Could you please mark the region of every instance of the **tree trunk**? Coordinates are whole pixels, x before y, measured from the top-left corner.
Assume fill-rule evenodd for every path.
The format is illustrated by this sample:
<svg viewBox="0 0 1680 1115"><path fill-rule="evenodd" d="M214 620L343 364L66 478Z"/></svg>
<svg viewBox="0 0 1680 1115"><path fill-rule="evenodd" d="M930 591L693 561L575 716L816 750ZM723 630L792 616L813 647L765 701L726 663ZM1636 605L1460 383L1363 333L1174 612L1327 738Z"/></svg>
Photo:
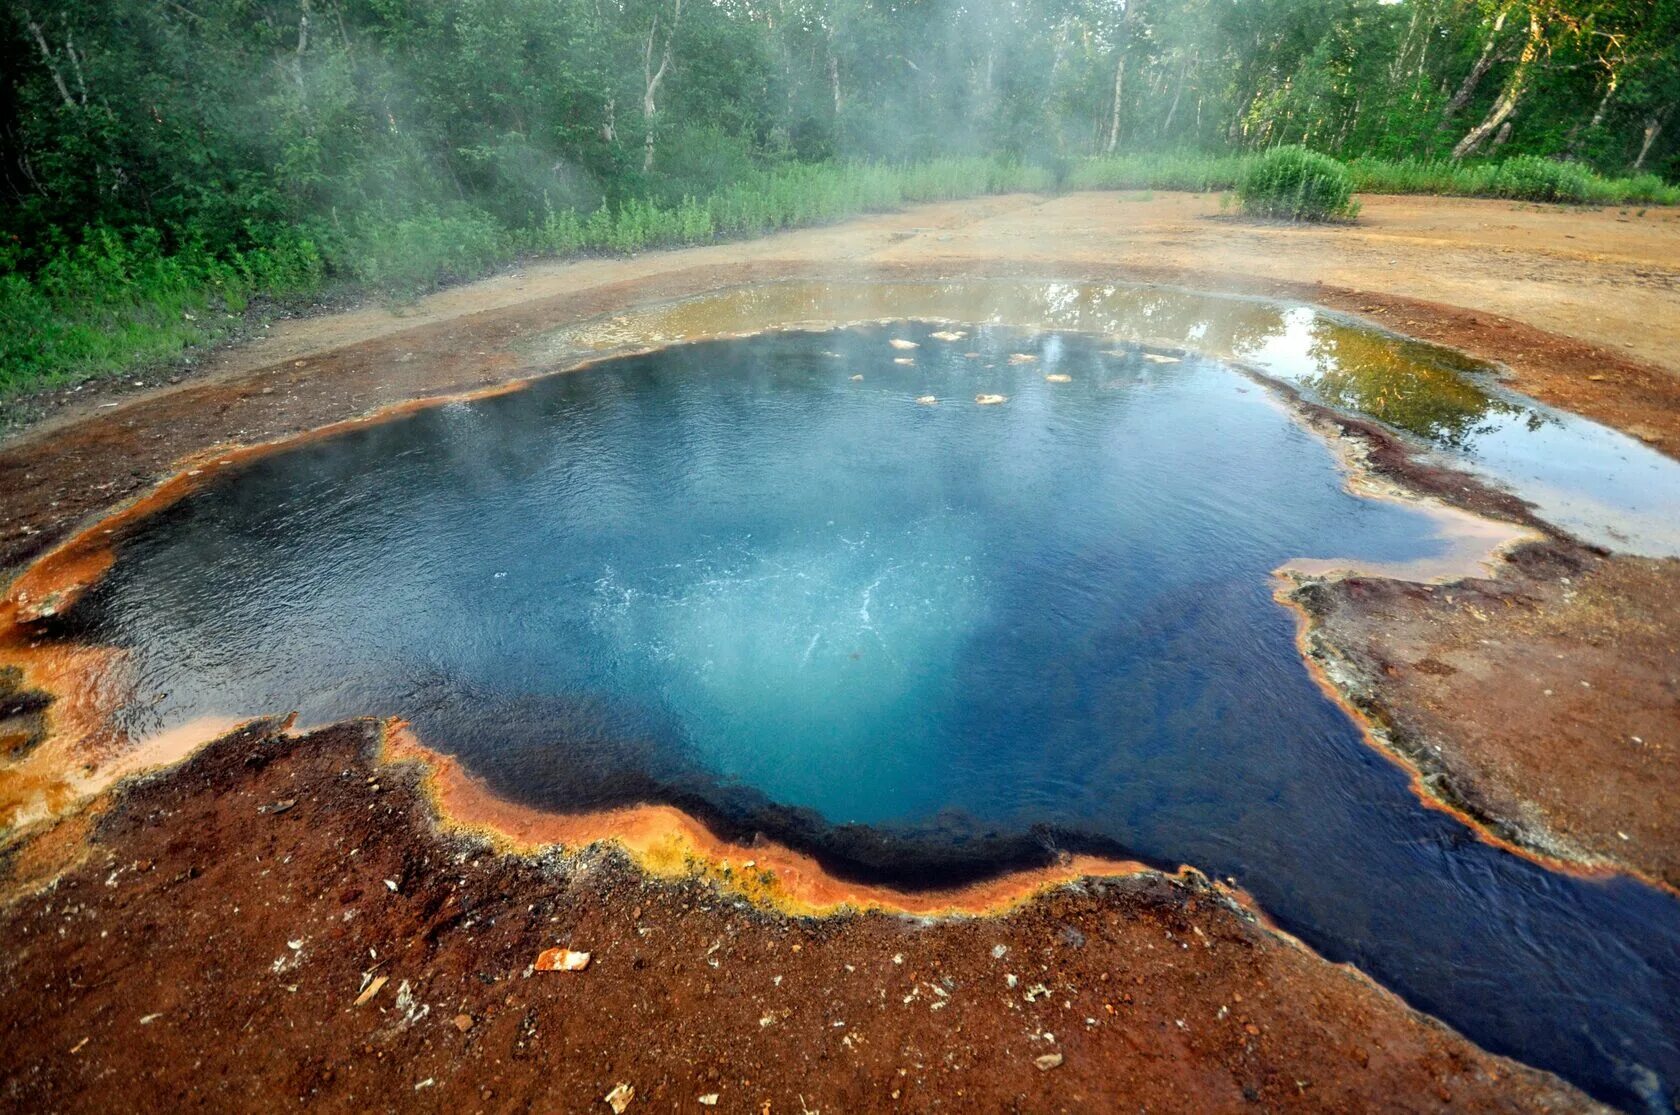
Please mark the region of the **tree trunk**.
<svg viewBox="0 0 1680 1115"><path fill-rule="evenodd" d="M682 0L674 0L673 20L667 33L659 65L655 71L652 64L652 56L659 25L657 12L652 21L644 50L644 84L643 111L645 130L643 173L650 172L654 160L656 143L655 130L656 94L668 71L672 58L675 34L681 13Z"/></svg>
<svg viewBox="0 0 1680 1115"><path fill-rule="evenodd" d="M838 119L842 112L843 101L836 48L836 32L832 25L826 28L827 57L826 62L834 115Z"/></svg>
<svg viewBox="0 0 1680 1115"><path fill-rule="evenodd" d="M1666 108L1647 118L1643 132L1641 147L1637 157L1632 166L1633 171L1641 171L1649 152L1662 131L1664 123L1670 109Z"/></svg>
<svg viewBox="0 0 1680 1115"><path fill-rule="evenodd" d="M74 109L76 104L58 67L40 25L34 20L30 12L26 9L22 12L26 24L36 42L42 59L66 107Z"/></svg>
<svg viewBox="0 0 1680 1115"><path fill-rule="evenodd" d="M1112 109L1104 151L1111 154L1117 149L1121 131L1122 101L1127 55L1131 37L1132 24L1143 4L1143 0L1126 0L1119 28L1115 68Z"/></svg>
<svg viewBox="0 0 1680 1115"><path fill-rule="evenodd" d="M300 14L295 52L292 66L295 80L301 96L307 91L303 67L303 60L308 48L310 31L310 0L300 0Z"/></svg>
<svg viewBox="0 0 1680 1115"><path fill-rule="evenodd" d="M1121 111L1121 102L1124 82L1125 56L1122 50L1116 62L1113 89L1113 99L1110 122L1104 146L1105 153L1113 153L1117 146L1120 131Z"/></svg>
<svg viewBox="0 0 1680 1115"><path fill-rule="evenodd" d="M1498 98L1483 121L1471 129L1452 150L1452 158L1458 160L1472 154L1510 118L1525 93L1533 65L1539 54L1543 40L1544 28L1539 11L1531 9L1529 32L1519 59Z"/></svg>
<svg viewBox="0 0 1680 1115"><path fill-rule="evenodd" d="M1163 124L1161 133L1164 139L1170 136L1172 126L1183 92L1187 71L1194 62L1196 53L1193 49L1186 55L1179 72L1173 98Z"/></svg>
<svg viewBox="0 0 1680 1115"><path fill-rule="evenodd" d="M1439 126L1440 131L1448 127L1452 118L1469 102L1494 60L1494 51L1508 15L1513 5L1509 3L1498 12L1483 48L1476 61L1444 108Z"/></svg>
<svg viewBox="0 0 1680 1115"><path fill-rule="evenodd" d="M1596 129L1601 126L1606 115L1607 111L1619 88L1619 74L1615 69L1611 69L1606 91L1599 103L1588 125L1589 129Z"/></svg>

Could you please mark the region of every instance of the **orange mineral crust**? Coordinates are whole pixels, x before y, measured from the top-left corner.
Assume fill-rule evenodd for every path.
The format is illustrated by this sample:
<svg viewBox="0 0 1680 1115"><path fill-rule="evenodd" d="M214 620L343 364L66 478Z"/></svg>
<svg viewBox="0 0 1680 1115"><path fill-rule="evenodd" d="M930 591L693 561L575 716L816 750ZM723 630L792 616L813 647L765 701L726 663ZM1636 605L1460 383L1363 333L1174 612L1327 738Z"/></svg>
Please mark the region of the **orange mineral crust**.
<svg viewBox="0 0 1680 1115"><path fill-rule="evenodd" d="M660 877L701 876L749 900L795 915L819 915L870 910L924 916L985 915L1007 911L1048 888L1084 877L1120 877L1152 870L1135 861L1073 855L1041 870L1021 872L949 890L920 892L857 883L832 876L813 858L766 840L747 846L721 840L699 821L669 805L640 805L591 813L561 814L516 804L496 795L452 758L428 749L402 722L389 722L384 729L384 757L391 761L417 761L424 766L426 787L445 826L479 832L511 850L528 853L549 846L577 848L607 840L625 849L645 871Z"/></svg>

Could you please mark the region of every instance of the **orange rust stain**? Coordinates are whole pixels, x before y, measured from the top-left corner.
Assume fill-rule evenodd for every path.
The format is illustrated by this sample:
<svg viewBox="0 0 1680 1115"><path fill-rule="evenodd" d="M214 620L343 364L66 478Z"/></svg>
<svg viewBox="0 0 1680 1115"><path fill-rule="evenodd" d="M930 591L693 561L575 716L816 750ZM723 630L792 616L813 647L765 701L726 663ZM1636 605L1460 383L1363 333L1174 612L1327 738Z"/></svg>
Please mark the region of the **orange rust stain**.
<svg viewBox="0 0 1680 1115"><path fill-rule="evenodd" d="M643 805L579 814L560 814L513 803L499 797L452 758L427 748L400 719L384 723L382 757L389 762L420 762L425 772L425 787L446 826L482 833L512 851L525 853L556 845L575 848L608 841L621 845L643 869L654 875L701 875L717 883L722 889L790 914L813 916L867 910L923 916L989 915L1011 910L1043 891L1081 878L1125 876L1154 871L1141 862L1072 855L1051 866L943 891L920 892L852 882L832 876L812 857L766 840L749 846L722 840L695 818L670 805Z"/></svg>

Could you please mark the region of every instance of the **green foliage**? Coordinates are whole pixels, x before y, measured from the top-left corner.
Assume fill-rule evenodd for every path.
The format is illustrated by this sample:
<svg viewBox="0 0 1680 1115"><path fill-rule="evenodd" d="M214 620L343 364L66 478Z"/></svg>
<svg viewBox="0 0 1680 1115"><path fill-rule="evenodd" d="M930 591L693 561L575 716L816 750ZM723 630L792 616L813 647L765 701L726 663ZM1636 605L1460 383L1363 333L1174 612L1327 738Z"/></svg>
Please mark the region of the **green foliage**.
<svg viewBox="0 0 1680 1115"><path fill-rule="evenodd" d="M393 293L406 293L433 286L447 279L476 277L510 256L513 243L505 229L490 215L462 205L447 213L424 211L400 218L373 214L355 221L349 240L333 253L333 263L345 273L374 288Z"/></svg>
<svg viewBox="0 0 1680 1115"><path fill-rule="evenodd" d="M1357 214L1358 205L1353 199L1353 181L1345 166L1331 157L1297 146L1275 148L1253 159L1245 169L1237 188L1244 212L1250 215L1304 221L1350 220Z"/></svg>
<svg viewBox="0 0 1680 1115"><path fill-rule="evenodd" d="M1582 165L1529 156L1520 156L1503 161L1455 162L1446 159L1385 161L1366 157L1352 160L1347 164L1357 191L1373 193L1420 194L1505 197L1533 201L1548 201L1606 205L1635 204L1680 204L1680 187L1668 185L1658 176L1606 177Z"/></svg>
<svg viewBox="0 0 1680 1115"><path fill-rule="evenodd" d="M1073 189L1164 189L1203 193L1236 188L1249 161L1247 157L1231 154L1216 155L1197 152L1164 152L1100 157L1086 160L1072 170L1067 185Z"/></svg>
<svg viewBox="0 0 1680 1115"><path fill-rule="evenodd" d="M174 358L190 346L211 340L236 327L252 296L287 297L317 290L324 268L315 244L305 238L218 258L195 244L166 255L155 232L146 229L126 237L101 227L72 249L54 257L33 276L0 272L0 396L21 388L53 385Z"/></svg>

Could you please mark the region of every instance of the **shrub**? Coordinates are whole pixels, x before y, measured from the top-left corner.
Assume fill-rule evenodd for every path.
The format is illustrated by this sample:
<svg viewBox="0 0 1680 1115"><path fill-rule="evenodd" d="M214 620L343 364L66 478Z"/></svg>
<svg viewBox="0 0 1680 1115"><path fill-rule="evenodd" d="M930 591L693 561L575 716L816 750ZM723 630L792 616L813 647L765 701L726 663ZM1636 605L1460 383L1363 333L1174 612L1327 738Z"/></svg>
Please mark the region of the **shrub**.
<svg viewBox="0 0 1680 1115"><path fill-rule="evenodd" d="M1246 170L1238 187L1238 192L1244 211L1251 215L1306 221L1351 220L1359 209L1352 197L1352 179L1344 165L1335 159L1298 146L1274 148L1256 158Z"/></svg>
<svg viewBox="0 0 1680 1115"><path fill-rule="evenodd" d="M1603 188L1609 184L1581 164L1563 162L1532 155L1523 155L1504 160L1492 175L1489 191L1497 196L1544 202L1585 202L1597 200L1613 201L1612 192Z"/></svg>

